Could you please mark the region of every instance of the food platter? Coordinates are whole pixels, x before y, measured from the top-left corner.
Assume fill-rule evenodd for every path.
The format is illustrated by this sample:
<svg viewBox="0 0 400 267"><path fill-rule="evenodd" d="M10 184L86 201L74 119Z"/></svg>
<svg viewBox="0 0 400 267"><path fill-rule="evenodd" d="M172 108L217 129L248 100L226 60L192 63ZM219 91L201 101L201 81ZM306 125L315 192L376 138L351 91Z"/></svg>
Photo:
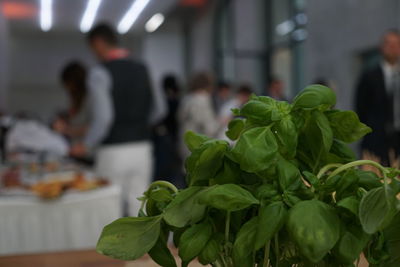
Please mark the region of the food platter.
<svg viewBox="0 0 400 267"><path fill-rule="evenodd" d="M65 164L56 162L47 163L11 164L7 166L2 166L0 170L0 196L36 196L42 199L56 199L62 196L65 192L72 191L86 191L98 188L108 184L107 180L95 176L93 172L79 165L69 163Z"/></svg>

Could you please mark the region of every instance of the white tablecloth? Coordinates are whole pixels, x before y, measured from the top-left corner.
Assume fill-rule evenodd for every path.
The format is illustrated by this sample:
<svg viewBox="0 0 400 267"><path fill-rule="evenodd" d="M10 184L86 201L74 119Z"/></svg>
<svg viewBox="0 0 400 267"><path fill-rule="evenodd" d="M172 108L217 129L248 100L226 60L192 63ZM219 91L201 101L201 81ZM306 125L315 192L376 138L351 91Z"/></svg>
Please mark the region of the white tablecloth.
<svg viewBox="0 0 400 267"><path fill-rule="evenodd" d="M72 250L94 248L103 227L121 216L121 199L120 188L115 185L105 187L86 192L71 192L67 193L57 200L49 201L45 201L41 200L36 197L20 196L16 197L0 197L0 255Z"/></svg>

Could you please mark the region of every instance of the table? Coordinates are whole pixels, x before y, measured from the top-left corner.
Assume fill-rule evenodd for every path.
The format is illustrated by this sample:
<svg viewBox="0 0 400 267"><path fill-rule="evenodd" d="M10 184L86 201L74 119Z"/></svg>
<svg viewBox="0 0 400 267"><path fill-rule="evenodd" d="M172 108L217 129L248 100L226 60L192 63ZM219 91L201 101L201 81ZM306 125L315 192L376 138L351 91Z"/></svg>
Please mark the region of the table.
<svg viewBox="0 0 400 267"><path fill-rule="evenodd" d="M143 256L142 258L135 261L126 261L116 260L99 254L92 250L83 250L81 251L76 251L45 253L29 255L17 255L0 257L0 266L3 267L55 267L53 266L62 267L81 267L85 266L102 267L160 267L147 255ZM192 261L189 265L189 267L205 267L196 261ZM172 252L176 259L177 265L181 266L178 258L176 249L172 249Z"/></svg>
<svg viewBox="0 0 400 267"><path fill-rule="evenodd" d="M68 192L63 195L58 200L41 200L34 196L18 196L0 197L0 255L19 254L86 249L94 248L102 230L105 225L120 217L122 213L121 200L121 189L116 185L110 185L105 187L85 192Z"/></svg>

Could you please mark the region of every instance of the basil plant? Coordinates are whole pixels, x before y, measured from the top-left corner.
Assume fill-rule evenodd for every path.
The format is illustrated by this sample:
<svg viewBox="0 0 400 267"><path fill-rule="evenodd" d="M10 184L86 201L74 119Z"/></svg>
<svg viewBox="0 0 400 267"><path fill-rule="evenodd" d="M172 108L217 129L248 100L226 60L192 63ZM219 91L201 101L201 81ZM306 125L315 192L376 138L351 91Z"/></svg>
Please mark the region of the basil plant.
<svg viewBox="0 0 400 267"><path fill-rule="evenodd" d="M357 266L361 255L365 256L371 266L400 267L400 202L396 196L400 191L399 171L368 160L357 160L348 144L358 140L372 130L362 123L355 112L335 109L336 97L332 89L319 85L311 85L297 95L292 103L277 101L267 96L254 96L240 109L233 110L235 117L229 124L226 134L233 144L188 131L184 137L191 154L185 161L188 188L178 191L172 184L162 181L155 181L139 200L143 203L138 217L121 218L104 227L97 245L97 252L117 259L135 260L147 253L159 266L176 267L177 263L170 251L168 240L171 235L184 267L196 259L202 264L220 267L287 266L321 266L344 267ZM361 170L360 165L372 165L378 172Z"/></svg>

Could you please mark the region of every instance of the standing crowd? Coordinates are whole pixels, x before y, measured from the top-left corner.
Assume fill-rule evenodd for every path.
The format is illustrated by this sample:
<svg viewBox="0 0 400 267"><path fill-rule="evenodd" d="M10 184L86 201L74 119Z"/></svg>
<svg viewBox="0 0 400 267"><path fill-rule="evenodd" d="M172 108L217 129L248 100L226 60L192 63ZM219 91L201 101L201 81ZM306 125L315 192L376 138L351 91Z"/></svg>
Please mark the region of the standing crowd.
<svg viewBox="0 0 400 267"><path fill-rule="evenodd" d="M61 72L61 81L69 97L69 106L67 110L59 113L53 121L51 127L56 136L40 125L24 125L33 133L41 132L41 135L18 138L28 146L37 147L42 139L46 139L51 146L80 161L92 163L97 175L110 178L113 182L121 185L125 214L136 216L140 203L136 198L142 194L152 180L168 180L179 187L185 187L183 162L190 153L183 143L183 134L189 130L215 138L224 139L228 123L233 117L231 110L242 106L254 91L249 83L236 87L225 81L216 82L213 76L208 73L198 73L189 79L188 86L184 87L174 75L165 75L160 87L151 85L150 74L145 65L128 51L120 46L114 29L107 25L102 24L93 28L87 35L88 44L98 61L97 65L87 70L79 61L69 62ZM376 159L388 165L398 162L400 147L400 33L395 30L391 30L383 35L380 49L381 59L377 64L365 70L359 78L355 98L355 108L361 120L372 128L373 132L365 137L361 143L362 157ZM283 82L278 77L270 77L268 87L263 93L278 100L286 101ZM9 120L0 114L0 126L2 138L8 130ZM4 138L0 142L3 160L7 150ZM63 142L59 141L59 136L63 136Z"/></svg>
<svg viewBox="0 0 400 267"><path fill-rule="evenodd" d="M87 36L89 46L98 59L99 64L87 71L82 63L75 61L66 65L62 72L61 79L70 99L68 110L59 114L52 124L53 129L68 139L70 156L87 162L93 159L95 172L102 177L111 177L112 181L121 185L125 214L136 215L140 203L135 199L145 191L151 180L168 180L179 187L185 186L184 175L184 160L190 153L183 142L183 136L186 131L191 130L212 137L224 139L227 126L233 115L231 109L241 107L249 98L253 91L250 85L244 84L234 90L231 84L226 82L215 83L214 78L209 73L197 73L190 80L187 90L183 90L177 78L169 74L162 80L162 91L151 84L149 72L144 64L131 55L129 51L119 46L116 33L107 25L102 24L93 28ZM277 79L273 79L270 88L271 96L283 100L283 83Z"/></svg>

